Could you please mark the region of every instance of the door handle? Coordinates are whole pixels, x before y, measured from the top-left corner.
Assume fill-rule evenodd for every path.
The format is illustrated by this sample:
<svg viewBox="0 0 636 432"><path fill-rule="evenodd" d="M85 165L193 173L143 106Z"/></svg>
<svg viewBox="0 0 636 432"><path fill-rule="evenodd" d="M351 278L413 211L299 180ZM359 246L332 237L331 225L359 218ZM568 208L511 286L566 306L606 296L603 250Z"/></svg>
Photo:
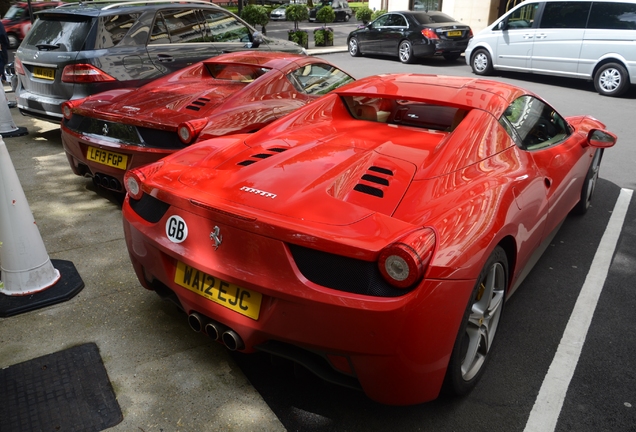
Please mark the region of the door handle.
<svg viewBox="0 0 636 432"><path fill-rule="evenodd" d="M174 60L173 56L162 54L158 54L158 61L162 63L166 63L173 62Z"/></svg>

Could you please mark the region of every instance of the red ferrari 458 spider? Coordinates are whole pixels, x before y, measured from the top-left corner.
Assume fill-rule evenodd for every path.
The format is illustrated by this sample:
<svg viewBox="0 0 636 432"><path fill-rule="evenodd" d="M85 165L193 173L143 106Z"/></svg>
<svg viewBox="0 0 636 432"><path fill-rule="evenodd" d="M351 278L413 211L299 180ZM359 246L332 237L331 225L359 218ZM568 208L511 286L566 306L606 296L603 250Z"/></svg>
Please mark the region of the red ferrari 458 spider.
<svg viewBox="0 0 636 432"><path fill-rule="evenodd" d="M176 302L188 315L191 326L232 349L247 352L261 351L295 360L332 382L363 390L371 399L388 404L415 404L436 398L443 387L456 394L465 394L479 381L492 349L505 302L569 213L586 213L598 175L603 150L617 142L600 121L588 116L563 117L538 96L508 84L473 78L397 74L368 77L343 87L252 134L221 137L199 143L151 165L127 172L125 183L128 194L123 206L124 234L133 266L142 285Z"/></svg>
<svg viewBox="0 0 636 432"><path fill-rule="evenodd" d="M126 170L153 162L197 141L233 133L250 133L338 87L354 80L351 76L324 60L315 57L271 52L239 52L215 57L154 81L137 89L121 89L104 92L84 99L68 101L61 106L64 117L61 126L63 145L74 174L92 177L96 184L115 191L123 191L122 180Z"/></svg>

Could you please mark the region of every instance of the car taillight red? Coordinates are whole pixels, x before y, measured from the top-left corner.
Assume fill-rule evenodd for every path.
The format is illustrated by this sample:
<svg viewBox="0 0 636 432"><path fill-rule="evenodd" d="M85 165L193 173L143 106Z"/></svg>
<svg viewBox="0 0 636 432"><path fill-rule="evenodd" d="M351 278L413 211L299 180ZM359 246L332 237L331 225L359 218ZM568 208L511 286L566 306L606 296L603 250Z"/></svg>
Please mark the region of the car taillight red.
<svg viewBox="0 0 636 432"><path fill-rule="evenodd" d="M15 57L14 60L14 67L16 74L23 75L25 75L24 69L21 60L17 57Z"/></svg>
<svg viewBox="0 0 636 432"><path fill-rule="evenodd" d="M71 65L67 65L64 69L62 75L62 82L73 83L88 83L103 82L116 81L116 79L97 68L88 64L75 64Z"/></svg>
<svg viewBox="0 0 636 432"><path fill-rule="evenodd" d="M143 192L143 184L145 180L160 169L163 164L161 161L156 163L151 164L135 169L127 171L124 176L124 185L129 196L134 199L137 200L141 199Z"/></svg>
<svg viewBox="0 0 636 432"><path fill-rule="evenodd" d="M399 288L408 288L421 280L432 257L436 242L435 232L429 228L424 228L415 232L388 246L381 251L378 263L379 269L383 277L392 285Z"/></svg>
<svg viewBox="0 0 636 432"><path fill-rule="evenodd" d="M70 120L73 114L73 109L78 106L82 103L84 102L85 98L81 99L71 100L70 101L64 102L61 106L62 113L65 119Z"/></svg>
<svg viewBox="0 0 636 432"><path fill-rule="evenodd" d="M429 28L426 28L421 31L421 34L425 37L429 39L439 39L438 35L435 32L435 31Z"/></svg>
<svg viewBox="0 0 636 432"><path fill-rule="evenodd" d="M206 119L197 119L195 120L188 121L179 125L177 130L179 138L183 143L187 144L191 144L207 124L208 120Z"/></svg>

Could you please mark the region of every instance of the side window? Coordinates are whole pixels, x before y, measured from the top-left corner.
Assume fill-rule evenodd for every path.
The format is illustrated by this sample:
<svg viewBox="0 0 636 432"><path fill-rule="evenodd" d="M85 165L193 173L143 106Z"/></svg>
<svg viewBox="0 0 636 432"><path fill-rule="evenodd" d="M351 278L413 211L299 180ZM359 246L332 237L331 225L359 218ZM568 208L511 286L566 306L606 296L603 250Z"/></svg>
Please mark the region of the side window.
<svg viewBox="0 0 636 432"><path fill-rule="evenodd" d="M332 90L355 80L352 77L337 68L324 64L311 64L297 69L289 74L288 78L297 89L302 92L311 95L322 95L327 93Z"/></svg>
<svg viewBox="0 0 636 432"><path fill-rule="evenodd" d="M384 14L374 21L373 25L371 26L374 28L378 28L382 27L387 26L389 21L393 14Z"/></svg>
<svg viewBox="0 0 636 432"><path fill-rule="evenodd" d="M128 32L139 17L139 14L120 14L101 18L101 24L98 28L98 33L96 47L100 49L109 48L118 44Z"/></svg>
<svg viewBox="0 0 636 432"><path fill-rule="evenodd" d="M250 42L250 30L241 22L237 20L234 16L222 11L203 11L204 15L204 30L210 41L217 42Z"/></svg>
<svg viewBox="0 0 636 432"><path fill-rule="evenodd" d="M507 20L509 29L526 28L533 27L536 13L539 6L540 5L536 3L532 3L518 9L508 16Z"/></svg>
<svg viewBox="0 0 636 432"><path fill-rule="evenodd" d="M548 105L541 101L531 96L526 95L520 97L511 103L504 113L505 120L512 126L518 137L512 136L516 143L522 148L526 150L535 150L548 147L558 143L565 139L570 133L569 127L564 119L553 109ZM500 123L505 127L510 135L509 127L504 123L507 123L500 118Z"/></svg>
<svg viewBox="0 0 636 432"><path fill-rule="evenodd" d="M203 38L198 11L195 9L177 9L175 10L163 11L157 14L157 18L150 43L185 43L202 42ZM158 19L160 15L164 20Z"/></svg>
<svg viewBox="0 0 636 432"><path fill-rule="evenodd" d="M589 21L588 28L593 29L636 29L636 4L630 3L599 3L597 2L593 4Z"/></svg>
<svg viewBox="0 0 636 432"><path fill-rule="evenodd" d="M546 2L540 24L540 28L585 28L590 10L592 2Z"/></svg>
<svg viewBox="0 0 636 432"><path fill-rule="evenodd" d="M406 22L403 16L397 14L393 14L391 19L388 25L394 27L407 27Z"/></svg>

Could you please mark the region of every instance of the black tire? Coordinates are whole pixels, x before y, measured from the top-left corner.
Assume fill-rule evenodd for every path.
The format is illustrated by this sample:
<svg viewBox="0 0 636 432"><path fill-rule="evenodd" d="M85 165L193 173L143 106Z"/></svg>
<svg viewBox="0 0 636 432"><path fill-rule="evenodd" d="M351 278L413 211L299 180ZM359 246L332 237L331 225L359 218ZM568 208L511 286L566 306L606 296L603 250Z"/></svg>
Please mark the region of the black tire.
<svg viewBox="0 0 636 432"><path fill-rule="evenodd" d="M603 152L602 149L597 149L595 153L583 184L579 201L576 206L572 209L571 213L575 215L585 215L591 206L591 202L595 188L599 175L601 161Z"/></svg>
<svg viewBox="0 0 636 432"><path fill-rule="evenodd" d="M450 53L443 55L444 59L450 62L453 62L460 58L461 54L459 53Z"/></svg>
<svg viewBox="0 0 636 432"><path fill-rule="evenodd" d="M486 49L480 48L475 51L472 55L471 60L471 67L474 74L484 76L493 74L493 68L492 61L491 57L489 53Z"/></svg>
<svg viewBox="0 0 636 432"><path fill-rule="evenodd" d="M405 64L409 64L412 63L414 59L412 46L409 40L403 40L399 45L398 52L398 56L401 62Z"/></svg>
<svg viewBox="0 0 636 432"><path fill-rule="evenodd" d="M360 57L361 55L360 49L358 41L356 37L351 37L348 42L348 46L349 52L352 57Z"/></svg>
<svg viewBox="0 0 636 432"><path fill-rule="evenodd" d="M508 261L505 251L498 245L486 262L480 274L467 306L453 349L444 381L444 392L453 395L464 395L473 389L483 374L491 352L504 306L505 294L508 287Z"/></svg>
<svg viewBox="0 0 636 432"><path fill-rule="evenodd" d="M629 76L625 68L621 64L615 63L607 63L598 69L594 76L594 83L596 91L600 94L606 96L611 96L615 97L624 94L630 86Z"/></svg>

